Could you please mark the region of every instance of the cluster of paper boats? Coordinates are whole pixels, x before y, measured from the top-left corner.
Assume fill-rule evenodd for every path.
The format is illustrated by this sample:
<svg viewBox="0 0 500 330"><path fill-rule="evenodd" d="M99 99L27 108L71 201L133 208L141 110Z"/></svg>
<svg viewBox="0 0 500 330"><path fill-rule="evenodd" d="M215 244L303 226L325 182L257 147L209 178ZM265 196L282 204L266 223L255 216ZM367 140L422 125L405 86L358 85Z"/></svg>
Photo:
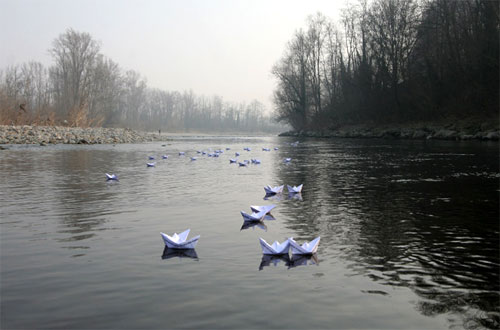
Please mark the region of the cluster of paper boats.
<svg viewBox="0 0 500 330"><path fill-rule="evenodd" d="M281 244L277 241L271 244L267 243L263 238L259 238L260 244L264 255L279 255L288 254L291 248L292 255L310 255L316 253L320 242L320 237L318 237L309 242L306 242L301 245L292 238L289 238ZM175 233L171 236L162 232L160 234L166 246L171 249L193 249L195 248L200 237L200 235L194 237L190 239L187 238L191 229L188 229L179 234Z"/></svg>
<svg viewBox="0 0 500 330"><path fill-rule="evenodd" d="M265 192L270 195L279 194L283 192L284 185L272 187L273 186L267 185L269 186L264 187ZM301 185L297 186L293 186L287 185L287 189L289 193L301 193L303 185L302 183Z"/></svg>

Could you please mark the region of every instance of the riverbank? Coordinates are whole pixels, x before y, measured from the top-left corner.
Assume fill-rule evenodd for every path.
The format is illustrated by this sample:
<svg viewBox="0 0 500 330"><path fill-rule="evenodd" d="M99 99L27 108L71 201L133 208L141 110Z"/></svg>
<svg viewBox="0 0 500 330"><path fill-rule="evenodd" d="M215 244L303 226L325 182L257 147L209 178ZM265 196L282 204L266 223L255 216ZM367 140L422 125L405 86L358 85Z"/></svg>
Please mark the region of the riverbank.
<svg viewBox="0 0 500 330"><path fill-rule="evenodd" d="M156 134L139 132L125 128L88 128L72 127L50 126L32 126L26 125L20 126L0 125L0 144L38 144L43 146L49 144L106 144L129 143L138 143L165 140L165 136L159 136Z"/></svg>
<svg viewBox="0 0 500 330"><path fill-rule="evenodd" d="M279 134L279 136L307 137L326 138L374 138L397 139L417 139L422 140L427 139L464 141L469 140L494 141L499 141L500 137L500 130L498 126L498 121L485 122L479 123L472 121L446 124L430 123L426 123L402 125L348 125L328 130L304 131L290 131Z"/></svg>

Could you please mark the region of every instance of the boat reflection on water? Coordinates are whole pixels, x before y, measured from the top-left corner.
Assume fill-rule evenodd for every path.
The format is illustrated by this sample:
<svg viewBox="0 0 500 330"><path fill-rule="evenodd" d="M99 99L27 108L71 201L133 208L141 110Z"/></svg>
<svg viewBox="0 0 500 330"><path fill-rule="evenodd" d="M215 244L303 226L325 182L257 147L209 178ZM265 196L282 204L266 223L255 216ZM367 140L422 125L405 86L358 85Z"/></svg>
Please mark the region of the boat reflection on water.
<svg viewBox="0 0 500 330"><path fill-rule="evenodd" d="M290 259L288 254L276 255L264 255L266 254L262 255L262 259L260 264L259 267L259 271L264 269L264 267L269 266L272 264L273 266L277 266L282 260L287 266L290 261Z"/></svg>
<svg viewBox="0 0 500 330"><path fill-rule="evenodd" d="M266 200L281 201L282 199L282 194L280 193L276 194L272 194L266 193L266 194L263 199Z"/></svg>
<svg viewBox="0 0 500 330"><path fill-rule="evenodd" d="M319 261L316 254L311 254L313 255L292 255L292 256L287 264L288 268L292 268L300 266L315 265L319 265Z"/></svg>
<svg viewBox="0 0 500 330"><path fill-rule="evenodd" d="M319 265L319 261L316 254L308 255L294 255L290 258L288 254L284 254L280 255L263 255L259 267L259 271L265 269L263 268L272 265L277 266L282 260L288 268L288 269L300 266L315 265Z"/></svg>
<svg viewBox="0 0 500 330"><path fill-rule="evenodd" d="M239 231L244 230L251 228L253 229L256 227L260 228L265 231L267 231L267 227L264 223L263 221L244 221L242 226Z"/></svg>
<svg viewBox="0 0 500 330"><path fill-rule="evenodd" d="M300 193L294 193L292 192L288 194L288 198L286 199L291 200L296 200L303 201L302 194Z"/></svg>
<svg viewBox="0 0 500 330"><path fill-rule="evenodd" d="M161 256L162 259L169 259L177 257L180 258L189 258L198 260L198 256L195 249L178 249L168 248L166 245Z"/></svg>

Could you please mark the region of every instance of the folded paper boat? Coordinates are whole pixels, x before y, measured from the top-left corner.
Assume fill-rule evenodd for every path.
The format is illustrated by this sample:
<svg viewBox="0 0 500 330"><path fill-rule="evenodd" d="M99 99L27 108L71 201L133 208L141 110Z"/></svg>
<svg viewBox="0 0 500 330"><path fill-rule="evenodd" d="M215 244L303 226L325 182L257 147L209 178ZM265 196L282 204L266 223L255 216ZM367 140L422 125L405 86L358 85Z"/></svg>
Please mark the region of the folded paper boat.
<svg viewBox="0 0 500 330"><path fill-rule="evenodd" d="M118 179L117 175L113 174L111 174L105 173L107 180L113 180L118 181Z"/></svg>
<svg viewBox="0 0 500 330"><path fill-rule="evenodd" d="M291 162L291 158L286 158L285 157L284 162L287 163Z"/></svg>
<svg viewBox="0 0 500 330"><path fill-rule="evenodd" d="M191 157L191 161L193 161L197 160L197 157Z"/></svg>
<svg viewBox="0 0 500 330"><path fill-rule="evenodd" d="M284 242L280 244L277 240L271 245L261 238L259 238L260 243L263 253L264 254L268 255L272 255L287 254L289 250L290 244L289 240L288 239Z"/></svg>
<svg viewBox="0 0 500 330"><path fill-rule="evenodd" d="M293 238L289 238L290 245L292 252L292 254L303 255L308 255L316 253L320 241L320 237L319 236L312 241L299 245Z"/></svg>
<svg viewBox="0 0 500 330"><path fill-rule="evenodd" d="M270 211L276 207L276 205L272 204L270 205L260 206L256 206L254 205L250 206L251 210L256 213L258 213L264 211L265 211L265 214L270 214Z"/></svg>
<svg viewBox="0 0 500 330"><path fill-rule="evenodd" d="M179 156L184 155L185 155L185 152L179 152Z"/></svg>
<svg viewBox="0 0 500 330"><path fill-rule="evenodd" d="M266 194L277 194L282 192L283 190L284 185L273 187L272 188L269 184L268 186L264 187Z"/></svg>
<svg viewBox="0 0 500 330"><path fill-rule="evenodd" d="M266 210L263 210L259 212L254 212L251 214L249 214L243 211L240 211L241 215L242 215L245 221L259 221L263 220L266 215Z"/></svg>
<svg viewBox="0 0 500 330"><path fill-rule="evenodd" d="M163 154L162 159L168 159L168 155L164 155Z"/></svg>
<svg viewBox="0 0 500 330"><path fill-rule="evenodd" d="M153 163L147 163L147 167L155 167L155 162L151 162Z"/></svg>
<svg viewBox="0 0 500 330"><path fill-rule="evenodd" d="M302 183L301 185L297 186L293 186L293 187L289 185L287 185L288 192L291 193L300 193L302 189L303 185Z"/></svg>
<svg viewBox="0 0 500 330"><path fill-rule="evenodd" d="M245 162L238 162L239 166L247 166L247 163Z"/></svg>
<svg viewBox="0 0 500 330"><path fill-rule="evenodd" d="M230 161L230 163L236 163L237 161L238 160L232 158L228 161Z"/></svg>
<svg viewBox="0 0 500 330"><path fill-rule="evenodd" d="M188 240L187 241L188 234L189 236L190 229L188 229L180 234L174 233L172 237L168 235L161 232L161 235L163 239L165 244L168 248L179 249L194 249L200 237L200 235L197 236Z"/></svg>
<svg viewBox="0 0 500 330"><path fill-rule="evenodd" d="M153 160L156 158L153 156L149 156L149 158L148 156L149 160Z"/></svg>

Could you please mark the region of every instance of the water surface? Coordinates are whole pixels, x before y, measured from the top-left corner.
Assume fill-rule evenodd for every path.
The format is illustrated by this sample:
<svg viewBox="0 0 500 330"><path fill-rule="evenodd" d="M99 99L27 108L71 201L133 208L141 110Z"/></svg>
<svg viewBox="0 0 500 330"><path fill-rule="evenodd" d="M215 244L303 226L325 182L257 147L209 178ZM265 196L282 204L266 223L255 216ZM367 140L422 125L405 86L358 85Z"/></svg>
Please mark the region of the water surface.
<svg viewBox="0 0 500 330"><path fill-rule="evenodd" d="M360 140L353 139L301 140L297 147L291 146L292 139L273 137L179 137L164 143L83 146L15 147L0 152L0 300L1 328L101 329L218 328L365 328L369 329L462 328L499 328L499 191L498 144L473 142ZM267 258L263 256L257 238L282 241L290 236L301 242L322 236L318 252L313 258ZM196 250L187 253L165 250L159 232L179 232L188 228L201 237ZM239 210L250 211L249 205L266 205L275 203L274 219L253 226L244 225ZM264 200L264 185L304 184L302 196L283 195ZM257 158L263 163L242 168L228 162L239 151L239 160ZM213 151L219 149L225 150L219 158L197 155L196 150ZM105 172L118 174L120 182L106 182ZM157 157L155 168L145 168L150 155ZM285 157L293 158L290 164L283 163Z"/></svg>

